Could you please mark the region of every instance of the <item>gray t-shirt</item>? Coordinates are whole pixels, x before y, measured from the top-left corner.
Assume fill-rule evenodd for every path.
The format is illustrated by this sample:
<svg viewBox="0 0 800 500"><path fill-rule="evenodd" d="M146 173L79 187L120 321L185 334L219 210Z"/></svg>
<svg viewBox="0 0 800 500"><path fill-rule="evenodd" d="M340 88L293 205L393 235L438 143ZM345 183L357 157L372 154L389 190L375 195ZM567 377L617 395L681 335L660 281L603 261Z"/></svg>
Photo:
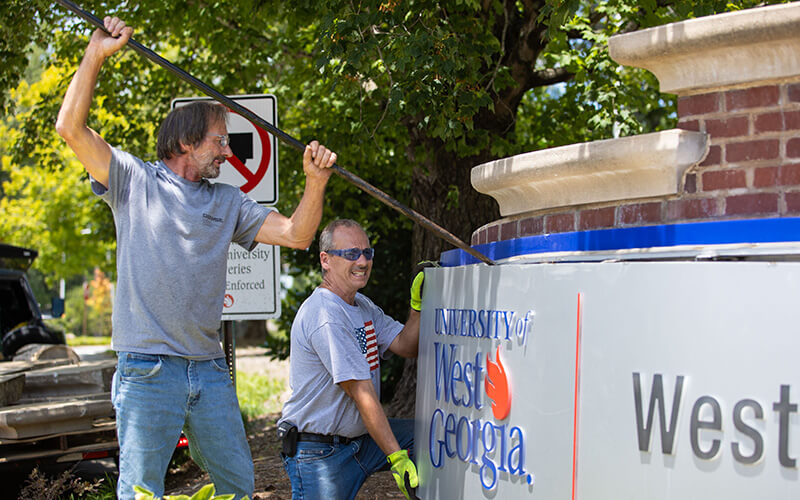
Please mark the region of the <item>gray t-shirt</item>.
<svg viewBox="0 0 800 500"><path fill-rule="evenodd" d="M172 355L196 359L213 359L223 355L218 334L226 285L226 266L229 246L232 241L250 250L257 244L254 238L271 209L258 205L234 186L204 180L193 182L178 176L162 162L146 162L113 147L107 189L94 180L91 187L112 209L116 226L117 246L117 286L112 318L112 348L117 351Z"/></svg>
<svg viewBox="0 0 800 500"><path fill-rule="evenodd" d="M354 401L336 384L349 380L370 380L380 396L380 359L386 356L388 347L404 326L387 315L367 297L357 292L355 298L355 306L351 306L330 290L320 287L302 304L294 320L291 331L290 383L292 394L284 406L281 421L286 420L295 424L299 431L353 437L366 434L367 430Z"/></svg>

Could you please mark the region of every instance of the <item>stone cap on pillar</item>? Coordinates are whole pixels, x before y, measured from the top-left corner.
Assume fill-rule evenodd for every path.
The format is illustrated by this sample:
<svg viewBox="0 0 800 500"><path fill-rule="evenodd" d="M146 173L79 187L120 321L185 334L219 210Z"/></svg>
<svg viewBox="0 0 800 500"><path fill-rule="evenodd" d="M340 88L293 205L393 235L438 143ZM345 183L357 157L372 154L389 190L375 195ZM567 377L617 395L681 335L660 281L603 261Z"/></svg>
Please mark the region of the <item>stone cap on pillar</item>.
<svg viewBox="0 0 800 500"><path fill-rule="evenodd" d="M501 215L505 216L558 207L660 196L677 194L681 188L686 171L703 160L708 151L708 136L704 133L674 129L655 133L576 144L522 154L475 166L471 172L471 183L477 191L492 196L498 202Z"/></svg>
<svg viewBox="0 0 800 500"><path fill-rule="evenodd" d="M688 95L741 86L752 86L753 82L779 80L800 75L800 1L693 19L611 37L608 42L610 57L620 64L647 69L659 79L661 92Z"/></svg>

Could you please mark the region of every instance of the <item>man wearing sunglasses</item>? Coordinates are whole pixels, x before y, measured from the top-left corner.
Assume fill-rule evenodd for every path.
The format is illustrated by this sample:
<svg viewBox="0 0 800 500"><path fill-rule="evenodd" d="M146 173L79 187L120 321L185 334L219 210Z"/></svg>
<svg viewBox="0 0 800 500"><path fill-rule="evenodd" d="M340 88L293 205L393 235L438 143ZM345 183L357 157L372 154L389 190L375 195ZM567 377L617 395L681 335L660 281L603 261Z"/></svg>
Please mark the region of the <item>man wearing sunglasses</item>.
<svg viewBox="0 0 800 500"><path fill-rule="evenodd" d="M418 349L420 313L412 307L405 326L388 316L368 298L357 291L367 285L373 264L374 251L365 232L357 222L342 218L327 225L320 237L320 258L323 282L299 308L291 329L290 382L293 393L284 406L278 430L283 440L282 458L292 484L292 498L343 500L355 498L359 489L369 475L390 465L400 488L407 497L406 480L411 488L417 487L417 472L407 450L413 447L414 420L387 419L380 402L380 360L390 352L405 357L416 357Z"/></svg>
<svg viewBox="0 0 800 500"><path fill-rule="evenodd" d="M218 493L252 497L254 486L253 464L238 405L218 336L226 280L226 261L231 241L251 251L258 242L304 249L312 242L321 217L324 190L337 155L313 141L304 151L305 192L291 219L255 203L235 187L206 180L217 177L226 158L232 155L226 128L226 108L203 101L173 110L162 123L157 140L158 162L146 162L110 146L101 136L86 125L96 80L104 60L123 47L133 31L117 18L105 18L105 27L111 35L98 28L92 36L67 91L55 126L91 176L93 191L111 207L116 225L118 278L113 313L112 347L119 355L112 390L120 449L118 499L134 499L134 486L141 486L163 497L165 472L183 428L194 459L209 473Z"/></svg>

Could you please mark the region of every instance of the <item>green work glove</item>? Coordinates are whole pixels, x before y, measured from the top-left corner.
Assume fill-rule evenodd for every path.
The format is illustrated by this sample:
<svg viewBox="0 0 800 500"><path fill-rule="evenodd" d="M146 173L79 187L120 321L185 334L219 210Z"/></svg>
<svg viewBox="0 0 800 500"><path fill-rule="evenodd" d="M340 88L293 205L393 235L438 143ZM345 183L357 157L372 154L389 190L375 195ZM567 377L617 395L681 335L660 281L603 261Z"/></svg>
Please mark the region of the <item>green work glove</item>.
<svg viewBox="0 0 800 500"><path fill-rule="evenodd" d="M411 488L416 488L418 485L418 479L416 467L409 457L407 450L401 449L389 455L387 459L391 465L392 472L398 486L407 499L412 500L406 488L406 475L408 478L408 483Z"/></svg>
<svg viewBox="0 0 800 500"><path fill-rule="evenodd" d="M424 269L428 267L439 267L438 263L430 261L421 261L415 268L414 278L411 286L410 295L410 307L416 311L421 311L421 300L424 278Z"/></svg>

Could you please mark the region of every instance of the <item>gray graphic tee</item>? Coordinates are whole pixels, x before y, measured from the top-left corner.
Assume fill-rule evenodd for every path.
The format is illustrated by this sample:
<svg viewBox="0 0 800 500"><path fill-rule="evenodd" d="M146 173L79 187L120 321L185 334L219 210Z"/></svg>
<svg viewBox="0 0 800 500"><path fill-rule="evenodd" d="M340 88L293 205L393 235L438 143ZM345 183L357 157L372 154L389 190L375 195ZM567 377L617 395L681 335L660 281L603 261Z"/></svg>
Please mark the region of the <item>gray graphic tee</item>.
<svg viewBox="0 0 800 500"><path fill-rule="evenodd" d="M255 246L254 238L271 209L258 205L234 186L204 180L193 182L178 176L162 162L147 162L112 147L108 189L93 179L92 188L112 209L116 226L118 277L112 319L112 348L117 351L172 355L196 359L213 359L223 355L218 335L225 289L227 255L230 243L234 242L251 251Z"/></svg>
<svg viewBox="0 0 800 500"><path fill-rule="evenodd" d="M324 288L317 288L299 309L292 326L291 335L290 385L293 393L284 406L281 420L287 420L297 425L299 431L354 437L368 433L354 402L337 384L349 380L371 380L380 397L380 358L386 358L388 347L404 326L387 315L366 296L357 292L354 307L348 304L333 292Z"/></svg>

